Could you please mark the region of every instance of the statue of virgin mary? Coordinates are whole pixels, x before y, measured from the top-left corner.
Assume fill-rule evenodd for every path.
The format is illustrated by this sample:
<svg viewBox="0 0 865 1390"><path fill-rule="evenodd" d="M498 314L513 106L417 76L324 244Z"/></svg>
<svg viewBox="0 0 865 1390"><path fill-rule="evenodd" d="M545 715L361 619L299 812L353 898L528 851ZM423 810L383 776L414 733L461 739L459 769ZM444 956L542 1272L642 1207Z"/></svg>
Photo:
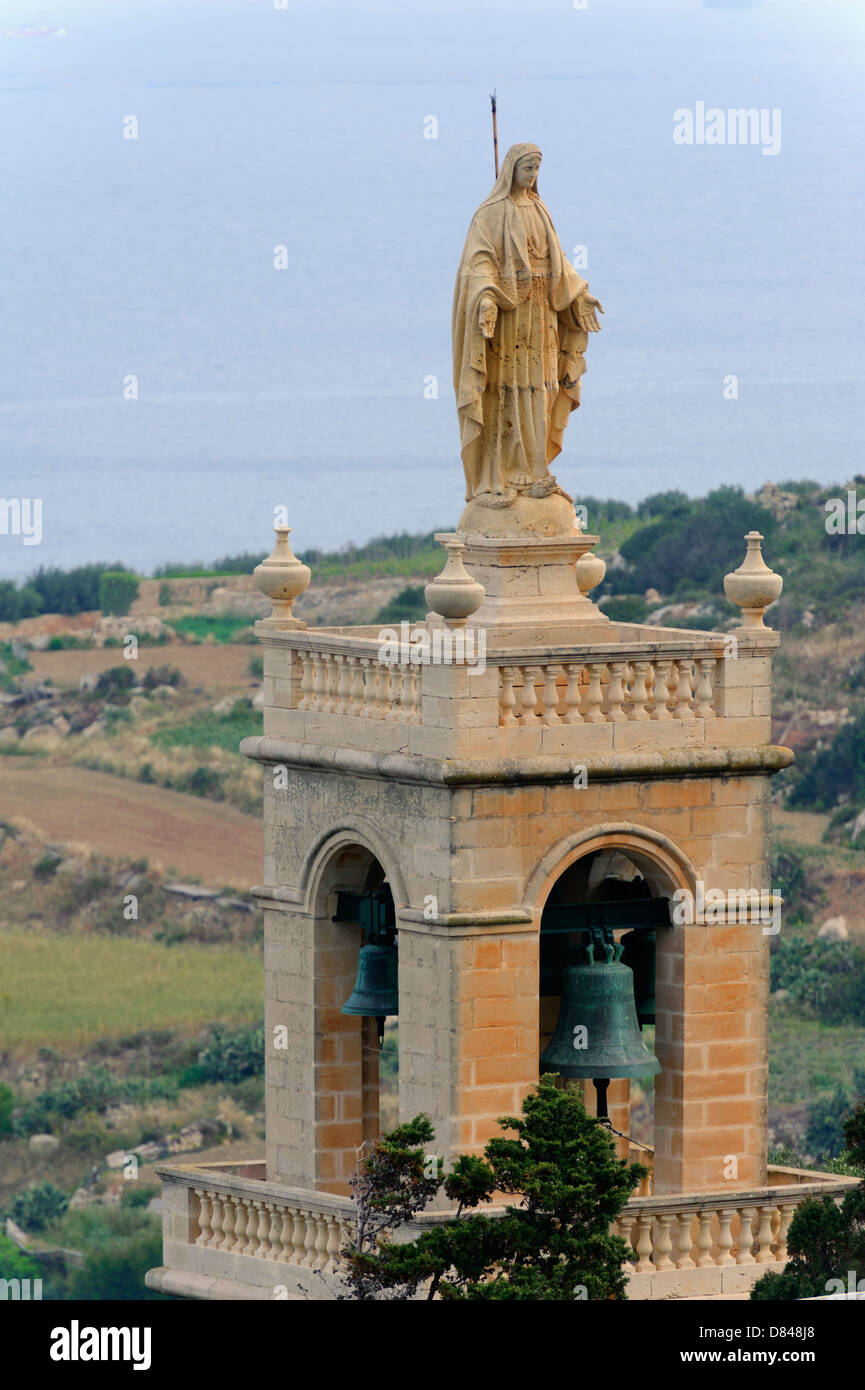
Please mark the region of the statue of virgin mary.
<svg viewBox="0 0 865 1390"><path fill-rule="evenodd" d="M599 330L598 314L603 308L565 257L549 213L537 192L537 178L542 153L534 144L521 143L509 148L496 184L471 221L457 277L453 310L454 377L468 502L476 498L481 506L508 507L521 495L539 498L562 492L548 466L559 453L570 412L578 407L588 334Z"/></svg>

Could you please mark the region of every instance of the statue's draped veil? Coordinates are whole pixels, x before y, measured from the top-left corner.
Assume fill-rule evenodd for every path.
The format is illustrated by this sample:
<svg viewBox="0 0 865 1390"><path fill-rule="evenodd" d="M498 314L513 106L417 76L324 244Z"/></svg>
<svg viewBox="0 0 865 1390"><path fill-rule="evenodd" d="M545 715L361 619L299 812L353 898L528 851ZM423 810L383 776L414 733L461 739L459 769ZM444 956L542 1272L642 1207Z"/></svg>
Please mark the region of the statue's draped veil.
<svg viewBox="0 0 865 1390"><path fill-rule="evenodd" d="M477 455L483 428L483 396L487 383L486 343L478 323L479 301L484 296L495 302L500 311L512 310L531 294L532 272L524 223L511 194L516 163L524 155L542 153L535 144L521 143L509 147L493 189L475 213L468 232L456 280L452 318L454 382L460 426L461 446L469 498L480 489L482 465ZM548 463L561 451L562 436L570 413L579 403L579 378L585 370L584 351L588 338L570 306L588 287L565 258L548 210L537 193L537 178L529 191L533 204L547 224L550 264L550 305L559 315L559 390L553 410Z"/></svg>

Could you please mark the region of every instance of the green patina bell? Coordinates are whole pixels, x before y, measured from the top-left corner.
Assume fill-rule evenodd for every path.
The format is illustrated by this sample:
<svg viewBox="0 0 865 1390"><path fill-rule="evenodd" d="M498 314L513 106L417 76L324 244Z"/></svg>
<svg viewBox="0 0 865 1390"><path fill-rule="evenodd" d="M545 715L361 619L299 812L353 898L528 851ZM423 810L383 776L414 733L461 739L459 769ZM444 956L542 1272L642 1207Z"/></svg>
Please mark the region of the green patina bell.
<svg viewBox="0 0 865 1390"><path fill-rule="evenodd" d="M584 962L570 965L564 970L560 1011L554 1035L540 1060L541 1071L555 1073L569 1079L604 1080L645 1076L659 1072L660 1064L642 1042L636 1013L633 970L621 963L622 946L607 945L604 949L605 961L594 961L594 946L583 947L586 958Z"/></svg>
<svg viewBox="0 0 865 1390"><path fill-rule="evenodd" d="M623 948L622 964L629 966L634 972L634 988L637 1016L641 1029L644 1024L655 1024L655 980L656 934L654 930L639 929L628 932L620 939Z"/></svg>
<svg viewBox="0 0 865 1390"><path fill-rule="evenodd" d="M342 1008L342 1014L377 1018L379 1045L382 1046L385 1017L398 1015L398 949L395 942L387 943L369 943L361 947L356 982L353 992Z"/></svg>

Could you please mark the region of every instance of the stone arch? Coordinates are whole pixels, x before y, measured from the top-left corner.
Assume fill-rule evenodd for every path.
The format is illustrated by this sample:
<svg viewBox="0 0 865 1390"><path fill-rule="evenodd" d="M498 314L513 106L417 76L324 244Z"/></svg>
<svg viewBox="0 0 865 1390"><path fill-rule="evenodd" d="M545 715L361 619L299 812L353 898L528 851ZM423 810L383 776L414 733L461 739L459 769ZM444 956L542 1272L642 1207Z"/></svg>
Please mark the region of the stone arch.
<svg viewBox="0 0 865 1390"><path fill-rule="evenodd" d="M306 911L313 915L319 907L322 885L329 867L338 853L356 848L363 848L379 862L387 878L397 912L408 900L404 880L397 858L390 845L371 822L361 817L350 817L343 820L338 827L333 827L321 833L312 844L305 858L300 872L298 886Z"/></svg>
<svg viewBox="0 0 865 1390"><path fill-rule="evenodd" d="M582 858L599 850L614 849L627 854L644 870L653 895L673 892L680 888L695 892L697 872L689 858L669 837L656 830L630 822L608 822L578 831L561 839L546 852L528 879L522 904L535 914L539 922L540 914L554 884L568 868Z"/></svg>

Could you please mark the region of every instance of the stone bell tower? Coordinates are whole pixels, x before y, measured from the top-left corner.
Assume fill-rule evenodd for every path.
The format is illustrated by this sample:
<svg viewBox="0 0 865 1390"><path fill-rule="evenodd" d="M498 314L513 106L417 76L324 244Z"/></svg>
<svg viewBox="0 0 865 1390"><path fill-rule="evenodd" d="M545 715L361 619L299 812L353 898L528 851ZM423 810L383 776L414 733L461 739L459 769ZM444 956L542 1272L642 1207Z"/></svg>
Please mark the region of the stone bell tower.
<svg viewBox="0 0 865 1390"><path fill-rule="evenodd" d="M261 586L285 606L258 627L264 647L264 733L243 746L265 769L265 881L257 890L266 915L266 1035L287 1037L287 1045L267 1050L267 1172L280 1183L345 1194L359 1143L378 1132L378 1082L374 1022L340 1012L355 984L364 915L386 902L399 946L399 1116L431 1115L441 1156L481 1147L539 1076L539 1058L557 1017L562 966L553 931L564 910L597 922L602 907L613 930L656 923L655 1194L710 1188L749 1189L766 1181L767 1015L769 941L769 777L792 757L770 743L770 663L778 636L762 625L762 610L778 588L768 570L732 579L732 598L749 606L749 621L731 637L607 621L586 595L604 569L589 553L597 538L573 528L570 535L503 537L470 534L442 537L450 552L445 574L427 590L439 610L400 648L375 628L307 630L290 617L290 598L308 581L283 540L260 574ZM616 1129L628 1134L628 1082L610 1083L610 1114Z"/></svg>
<svg viewBox="0 0 865 1390"><path fill-rule="evenodd" d="M639 964L637 1004L656 1058L653 1152L638 1151L652 1173L616 1219L636 1258L630 1297L743 1295L766 1265L782 1266L791 1214L803 1197L855 1181L767 1168L769 938L779 926L769 875L770 779L793 755L770 741L771 658L779 639L762 621L782 584L762 560L759 534L749 534L746 560L724 583L744 621L729 635L610 621L590 598L605 570L548 465L560 449L602 307L566 260L537 187L540 150L518 144L471 223L454 299L454 374L468 502L456 532L440 536L448 563L427 589L428 619L401 632L370 627L307 628L291 612L311 573L291 555L286 526L256 576L274 611L256 626L264 650L264 730L242 747L263 768L265 863L257 893L265 919L266 1035L266 1162L163 1169L165 1265L147 1276L151 1287L198 1297L327 1297L354 1217L348 1189L360 1145L380 1132L381 1098L376 1014L398 1010L399 1117L430 1116L438 1158L481 1149L538 1079L542 1057L564 1006L570 937L585 932L611 955L629 943ZM630 1152L630 1073L610 1068L607 1100L621 1155ZM367 1017L357 967L371 944L396 971ZM629 1045L642 1058L646 1031ZM582 1082L590 1112L596 1091Z"/></svg>

